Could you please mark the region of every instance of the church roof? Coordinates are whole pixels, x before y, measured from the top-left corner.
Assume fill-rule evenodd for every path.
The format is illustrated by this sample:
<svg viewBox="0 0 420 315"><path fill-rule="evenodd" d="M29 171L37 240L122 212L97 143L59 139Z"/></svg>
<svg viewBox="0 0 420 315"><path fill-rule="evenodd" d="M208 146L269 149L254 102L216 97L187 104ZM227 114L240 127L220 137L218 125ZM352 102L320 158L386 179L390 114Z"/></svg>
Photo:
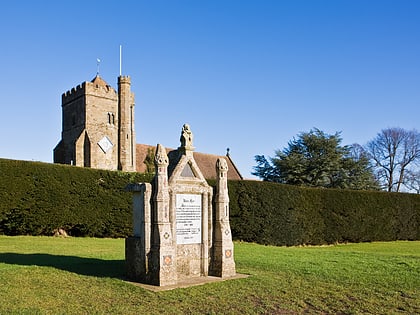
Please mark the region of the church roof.
<svg viewBox="0 0 420 315"><path fill-rule="evenodd" d="M108 89L112 87L98 75L96 75L95 78L92 79L91 82L92 83L96 86L99 87L104 87Z"/></svg>
<svg viewBox="0 0 420 315"><path fill-rule="evenodd" d="M229 155L225 156L221 156L210 154L197 152L193 152L193 157L199 168L201 172L206 179L216 179L216 162L218 158L223 157L226 161L228 165L228 180L242 180L243 178L239 171L233 162ZM149 145L143 144L137 144L136 149L136 166L137 172L146 172L147 168L146 164L144 162L148 153L150 150L154 154L156 150L156 146ZM166 148L167 153L170 157L176 154L175 149Z"/></svg>

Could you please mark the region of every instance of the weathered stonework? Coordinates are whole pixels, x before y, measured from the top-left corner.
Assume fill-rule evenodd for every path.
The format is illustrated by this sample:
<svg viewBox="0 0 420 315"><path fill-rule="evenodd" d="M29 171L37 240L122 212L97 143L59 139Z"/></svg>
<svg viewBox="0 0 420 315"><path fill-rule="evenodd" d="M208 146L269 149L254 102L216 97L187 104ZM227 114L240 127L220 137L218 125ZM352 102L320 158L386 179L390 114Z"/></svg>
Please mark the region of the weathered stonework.
<svg viewBox="0 0 420 315"><path fill-rule="evenodd" d="M235 275L236 271L234 259L234 250L229 219L229 199L227 181L227 175L228 167L226 162L223 158L219 158L216 165L217 177L215 203L214 241L213 248L213 259L211 269L213 274L220 277L230 277Z"/></svg>
<svg viewBox="0 0 420 315"><path fill-rule="evenodd" d="M131 82L129 76L120 76L118 79L118 124L119 128L118 149L118 169L128 171L136 171L136 139L134 125L134 95L131 91Z"/></svg>
<svg viewBox="0 0 420 315"><path fill-rule="evenodd" d="M233 253L233 245L229 222L229 200L227 186L227 162L222 158L217 161L218 179L215 198L213 201L213 189L209 186L197 165L194 159L192 142L193 136L188 125L184 125L180 140L182 146L168 158L164 147L158 144L155 156L156 173L153 187L146 184L136 184L128 186L128 190L133 192L134 221L133 236L126 239L126 254L127 276L134 281L162 286L172 285L186 279L209 276L232 277L236 275Z"/></svg>
<svg viewBox="0 0 420 315"><path fill-rule="evenodd" d="M61 140L53 150L54 163L68 164L78 166L112 170L135 171L143 173L151 171L145 163L149 153L150 146L143 144L136 144L134 100L134 95L131 90L131 79L127 76L118 76L118 89L116 91L98 75L92 81L83 83L62 94L62 129ZM194 152L195 161L200 167L206 179L215 179L216 175L213 167L211 167L219 156L204 153ZM178 150L180 152L185 148L191 152L195 149L192 147L193 137L189 125L185 124L180 138L181 146ZM227 153L226 158L229 164L229 179L236 180L244 179Z"/></svg>
<svg viewBox="0 0 420 315"><path fill-rule="evenodd" d="M133 280L139 282L143 280L147 283L151 283L149 268L149 263L151 248L151 206L150 202L151 198L152 188L151 184L147 183L143 183L141 184L133 184L128 186L126 190L133 192L133 236L126 239L126 260L127 272Z"/></svg>
<svg viewBox="0 0 420 315"><path fill-rule="evenodd" d="M130 89L130 78L126 76L120 76L118 80L118 93L100 77L96 76L91 82L85 82L62 95L62 139L54 150L54 163L70 164L78 166L113 170L136 171L134 119L134 95Z"/></svg>
<svg viewBox="0 0 420 315"><path fill-rule="evenodd" d="M154 184L153 199L153 219L152 224L151 257L150 264L152 273L151 278L152 283L161 286L175 284L176 280L175 274L176 270L176 261L175 257L176 253L170 221L169 197L168 190L168 180L167 169L169 162L165 148L158 144L155 156L155 162L156 172Z"/></svg>

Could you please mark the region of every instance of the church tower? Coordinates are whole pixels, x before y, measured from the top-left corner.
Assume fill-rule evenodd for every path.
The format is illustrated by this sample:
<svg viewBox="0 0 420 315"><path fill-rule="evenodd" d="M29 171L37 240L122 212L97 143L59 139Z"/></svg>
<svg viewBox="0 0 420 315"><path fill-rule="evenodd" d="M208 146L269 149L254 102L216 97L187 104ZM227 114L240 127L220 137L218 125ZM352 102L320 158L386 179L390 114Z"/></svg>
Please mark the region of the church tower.
<svg viewBox="0 0 420 315"><path fill-rule="evenodd" d="M134 95L130 89L130 77L118 77L118 92L97 75L92 81L83 83L62 95L62 139L54 150L54 163L69 164L78 166L112 170L135 171L135 144L134 119Z"/></svg>

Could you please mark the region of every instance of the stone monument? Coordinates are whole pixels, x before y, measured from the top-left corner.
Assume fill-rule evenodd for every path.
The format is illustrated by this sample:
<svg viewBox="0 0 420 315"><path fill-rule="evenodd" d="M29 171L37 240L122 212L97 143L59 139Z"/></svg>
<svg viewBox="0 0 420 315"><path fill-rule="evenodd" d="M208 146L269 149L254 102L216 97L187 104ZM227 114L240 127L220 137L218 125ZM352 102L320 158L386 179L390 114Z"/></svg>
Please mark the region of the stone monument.
<svg viewBox="0 0 420 315"><path fill-rule="evenodd" d="M227 182L227 164L225 158L219 158L215 166L217 173L217 182L214 197L212 187L208 185L194 159L193 135L189 125L185 124L182 129L180 140L181 145L177 150L167 153L165 148L161 144L157 145L155 156L155 166L156 172L153 184L145 183L127 185L128 190L133 192L133 236L126 239L126 262L128 278L133 281L160 286L175 285L182 281L194 278L213 276L224 278L236 276L233 247L229 218L229 200Z"/></svg>

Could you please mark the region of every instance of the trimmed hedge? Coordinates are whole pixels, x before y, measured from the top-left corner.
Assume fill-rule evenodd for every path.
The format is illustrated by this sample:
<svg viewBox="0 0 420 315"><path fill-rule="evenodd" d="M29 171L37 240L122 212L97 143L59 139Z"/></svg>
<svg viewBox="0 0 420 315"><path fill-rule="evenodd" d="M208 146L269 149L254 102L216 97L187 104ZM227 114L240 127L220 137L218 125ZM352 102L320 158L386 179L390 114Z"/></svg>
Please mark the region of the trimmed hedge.
<svg viewBox="0 0 420 315"><path fill-rule="evenodd" d="M236 239L264 244L281 245L313 245L352 242L406 240L420 240L420 196L411 194L335 189L326 189L304 188L295 186L272 183L251 181L233 181L229 183L230 205L230 216L232 233Z"/></svg>
<svg viewBox="0 0 420 315"><path fill-rule="evenodd" d="M388 241L395 240L420 240L420 196L412 194L326 189L303 188L294 186L255 181L229 181L231 227L234 239L273 245L329 244L341 242ZM56 228L63 228L72 236L124 237L132 234L132 194L124 191L126 184L134 182L151 182L152 175L100 170L53 164L0 159L0 234L13 235L51 235ZM208 184L215 185L215 180L210 180Z"/></svg>
<svg viewBox="0 0 420 315"><path fill-rule="evenodd" d="M54 164L0 159L0 234L13 235L51 235L56 228L64 228L70 235L77 236L110 237L121 237L131 234L132 230L131 194L123 191L128 182L137 182L150 181L152 176L135 173L114 172Z"/></svg>

